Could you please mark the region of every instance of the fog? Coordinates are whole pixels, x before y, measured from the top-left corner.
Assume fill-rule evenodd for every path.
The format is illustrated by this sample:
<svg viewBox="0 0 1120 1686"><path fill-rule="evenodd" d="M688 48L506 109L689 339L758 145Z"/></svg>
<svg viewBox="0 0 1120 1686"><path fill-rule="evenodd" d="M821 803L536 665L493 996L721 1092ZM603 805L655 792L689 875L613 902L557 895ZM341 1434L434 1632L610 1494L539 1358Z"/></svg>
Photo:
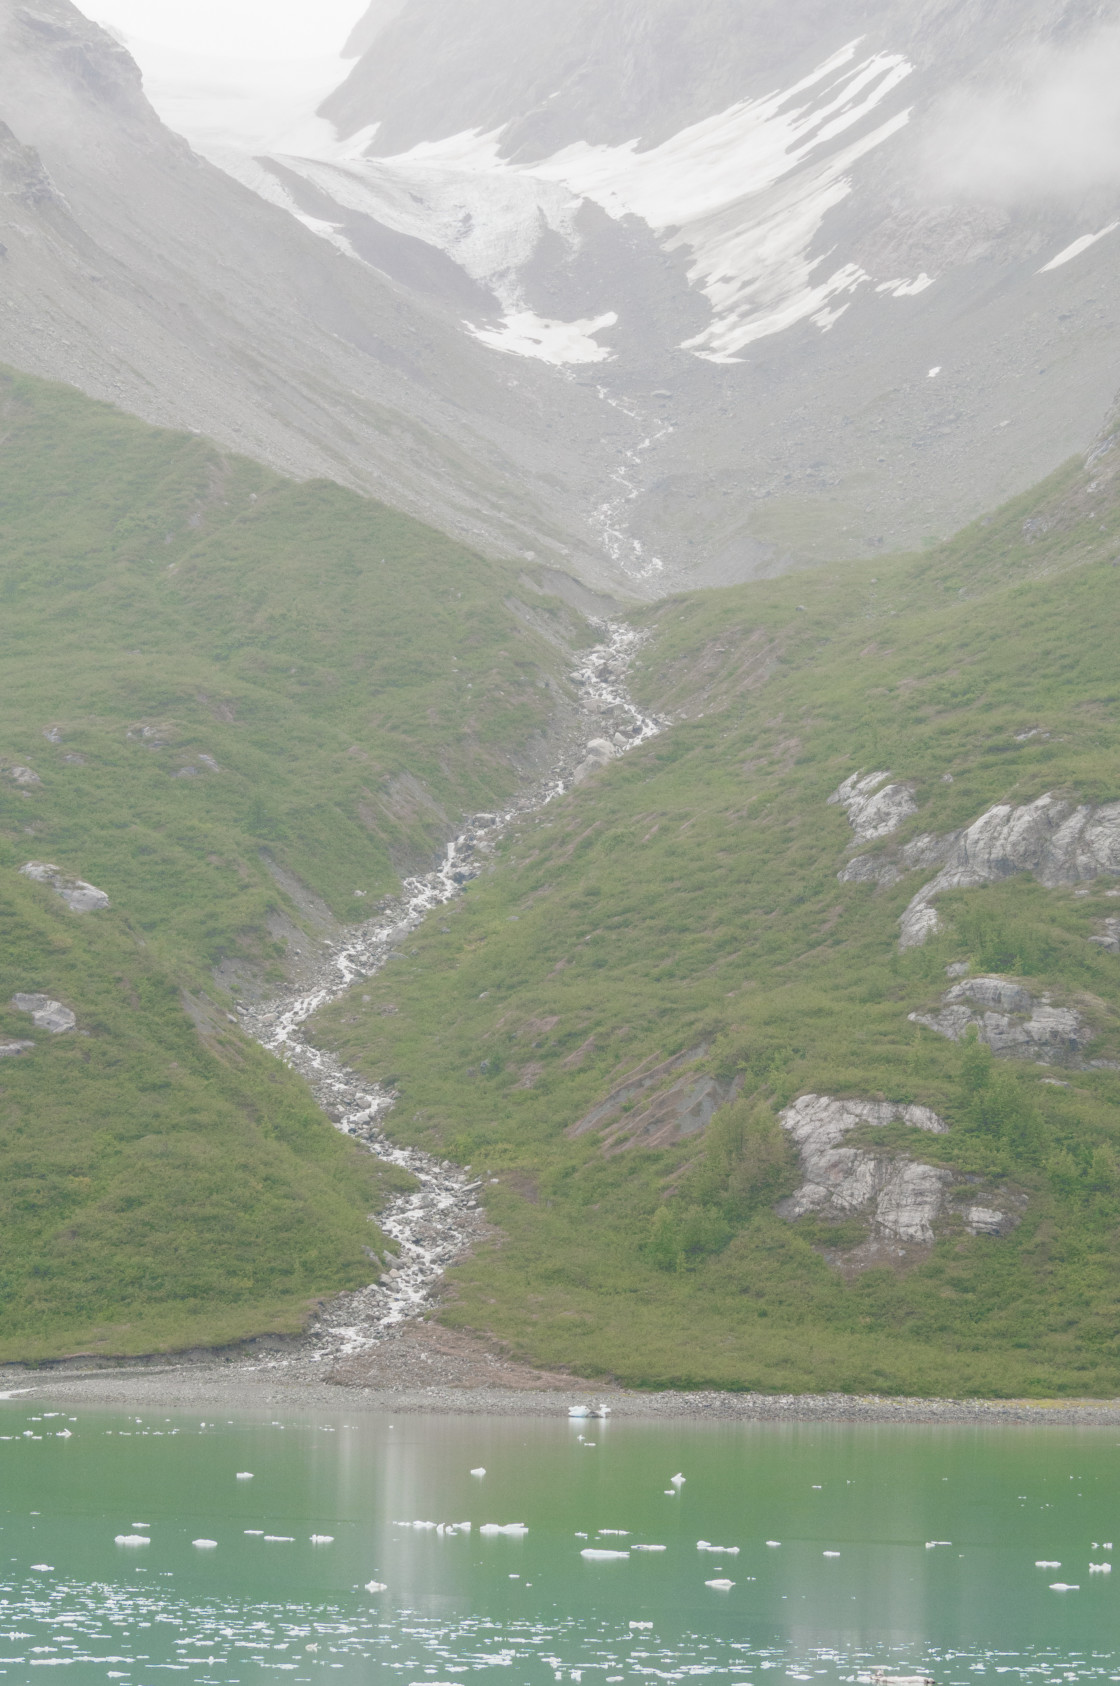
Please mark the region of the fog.
<svg viewBox="0 0 1120 1686"><path fill-rule="evenodd" d="M94 21L108 25L120 34L189 53L216 58L282 60L339 53L351 30L367 9L368 0L80 0L80 9Z"/></svg>
<svg viewBox="0 0 1120 1686"><path fill-rule="evenodd" d="M1120 26L1097 30L1075 47L1036 49L1013 64L997 86L973 86L956 90L942 101L929 133L926 164L936 187L956 196L990 200L1009 205L1050 200L1076 200L1092 190L1120 183Z"/></svg>

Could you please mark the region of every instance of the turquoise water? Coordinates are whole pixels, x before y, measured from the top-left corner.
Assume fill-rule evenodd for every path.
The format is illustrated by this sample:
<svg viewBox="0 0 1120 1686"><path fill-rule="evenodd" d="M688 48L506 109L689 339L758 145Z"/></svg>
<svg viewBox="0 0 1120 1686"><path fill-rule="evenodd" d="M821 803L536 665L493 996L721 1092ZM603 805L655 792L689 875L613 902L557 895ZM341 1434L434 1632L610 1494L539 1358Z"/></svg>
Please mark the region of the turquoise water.
<svg viewBox="0 0 1120 1686"><path fill-rule="evenodd" d="M322 1414L255 1418L115 1415L12 1401L0 1408L0 1676L39 1682L43 1669L67 1669L67 1681L246 1683L281 1674L290 1681L493 1682L507 1686L677 1680L855 1682L879 1669L965 1685L989 1673L1055 1681L1120 1680L1119 1575L1091 1571L1120 1539L1120 1431L661 1423ZM629 1551L625 1558L586 1560L583 1549ZM482 1526L516 1524L525 1534L485 1534ZM471 1522L470 1533L413 1526ZM116 1544L116 1535L148 1537L150 1544ZM697 1550L700 1539L738 1552Z"/></svg>

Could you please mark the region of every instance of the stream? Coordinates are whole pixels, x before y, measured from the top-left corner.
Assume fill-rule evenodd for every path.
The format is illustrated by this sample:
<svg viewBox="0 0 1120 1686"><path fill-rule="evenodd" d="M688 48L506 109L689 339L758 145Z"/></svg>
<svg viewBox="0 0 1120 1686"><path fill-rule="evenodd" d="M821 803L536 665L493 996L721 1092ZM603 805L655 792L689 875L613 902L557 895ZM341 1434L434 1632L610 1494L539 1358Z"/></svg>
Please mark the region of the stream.
<svg viewBox="0 0 1120 1686"><path fill-rule="evenodd" d="M337 1358L366 1350L395 1326L421 1315L433 1302L447 1266L466 1256L487 1231L478 1182L467 1169L414 1148L394 1146L384 1131L394 1092L364 1079L308 1040L303 1027L317 1010L382 969L429 912L455 898L479 874L509 826L537 812L590 773L662 731L665 722L642 712L625 692L626 673L645 636L622 623L602 624L603 641L583 654L571 674L588 731L581 759L567 758L502 811L474 814L447 846L443 862L432 872L404 880L400 896L322 951L311 985L267 1003L237 1005L239 1020L246 1032L301 1074L335 1127L364 1144L378 1159L408 1171L420 1186L392 1200L376 1221L399 1248L381 1280L332 1300L309 1326L308 1339L313 1359Z"/></svg>

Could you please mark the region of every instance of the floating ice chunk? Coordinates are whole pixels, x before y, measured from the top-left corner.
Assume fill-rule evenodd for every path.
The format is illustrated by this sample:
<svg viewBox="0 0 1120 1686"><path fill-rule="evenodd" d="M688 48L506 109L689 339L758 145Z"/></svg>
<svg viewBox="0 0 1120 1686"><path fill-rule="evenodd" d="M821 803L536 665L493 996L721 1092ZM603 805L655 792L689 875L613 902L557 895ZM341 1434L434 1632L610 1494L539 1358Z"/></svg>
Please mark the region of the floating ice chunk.
<svg viewBox="0 0 1120 1686"><path fill-rule="evenodd" d="M635 1552L661 1552L667 1549L665 1545L661 1544L634 1544L630 1549Z"/></svg>
<svg viewBox="0 0 1120 1686"><path fill-rule="evenodd" d="M470 1473L473 1477L480 1478L484 1477L486 1475L486 1471L485 1467L480 1466L475 1468L471 1469Z"/></svg>
<svg viewBox="0 0 1120 1686"><path fill-rule="evenodd" d="M628 1550L608 1549L589 1547L582 1549L580 1554L584 1559L599 1561L624 1559L629 1558L630 1554Z"/></svg>
<svg viewBox="0 0 1120 1686"><path fill-rule="evenodd" d="M264 1534L263 1538L266 1543L294 1543L294 1536L279 1536Z"/></svg>
<svg viewBox="0 0 1120 1686"><path fill-rule="evenodd" d="M1050 1583L1050 1590L1066 1591L1067 1590L1080 1590L1079 1585L1059 1582Z"/></svg>
<svg viewBox="0 0 1120 1686"><path fill-rule="evenodd" d="M504 1535L517 1537L526 1534L528 1530L527 1525L520 1523L512 1523L504 1525L486 1524L480 1526L480 1534L489 1536Z"/></svg>
<svg viewBox="0 0 1120 1686"><path fill-rule="evenodd" d="M651 1630L653 1626L652 1621L631 1621L627 1624L631 1630Z"/></svg>
<svg viewBox="0 0 1120 1686"><path fill-rule="evenodd" d="M677 1474L670 1478L673 1487L679 1489L685 1483L686 1479L684 1475L678 1472Z"/></svg>
<svg viewBox="0 0 1120 1686"><path fill-rule="evenodd" d="M705 1581L705 1585L711 1588L722 1591L730 1590L735 1584L732 1580L724 1578L717 1578Z"/></svg>
<svg viewBox="0 0 1120 1686"><path fill-rule="evenodd" d="M765 1543L767 1547L774 1548L779 1548L782 1542L775 1540L767 1540Z"/></svg>
<svg viewBox="0 0 1120 1686"><path fill-rule="evenodd" d="M237 1472L235 1478L238 1480L250 1480L254 1478L253 1472Z"/></svg>
<svg viewBox="0 0 1120 1686"><path fill-rule="evenodd" d="M740 1547L727 1547L719 1546L703 1540L697 1541L697 1550L725 1555L738 1555Z"/></svg>
<svg viewBox="0 0 1120 1686"><path fill-rule="evenodd" d="M200 1538L192 1541L192 1545L196 1548L201 1549L216 1549L218 1542L211 1539Z"/></svg>
<svg viewBox="0 0 1120 1686"><path fill-rule="evenodd" d="M370 1582L365 1584L365 1591L372 1593L382 1592L388 1590L387 1584L379 1582L375 1580L371 1580ZM434 1683L426 1683L426 1686L434 1686Z"/></svg>
<svg viewBox="0 0 1120 1686"><path fill-rule="evenodd" d="M930 1540L925 1543L925 1549L932 1549L941 1546L951 1546L953 1542L941 1540Z"/></svg>
<svg viewBox="0 0 1120 1686"><path fill-rule="evenodd" d="M1035 1567L1046 1569L1057 1569L1062 1566L1060 1561L1042 1560L1036 1560Z"/></svg>
<svg viewBox="0 0 1120 1686"><path fill-rule="evenodd" d="M309 1538L311 1544L318 1545L333 1543L335 1537L323 1534L312 1534Z"/></svg>
<svg viewBox="0 0 1120 1686"><path fill-rule="evenodd" d="M678 1496L678 1491L674 1488L664 1489L665 1496Z"/></svg>
<svg viewBox="0 0 1120 1686"><path fill-rule="evenodd" d="M823 1557L833 1558L837 1558L841 1555L839 1551L826 1550L822 1552Z"/></svg>
<svg viewBox="0 0 1120 1686"><path fill-rule="evenodd" d="M1089 1563L1089 1569L1090 1573L1110 1573L1112 1567L1110 1563L1105 1562L1099 1564Z"/></svg>
<svg viewBox="0 0 1120 1686"><path fill-rule="evenodd" d="M151 1543L149 1536L142 1534L120 1534L114 1537L117 1545L128 1547L145 1546Z"/></svg>
<svg viewBox="0 0 1120 1686"><path fill-rule="evenodd" d="M44 1564L34 1564L30 1566L32 1571L37 1572L53 1572L53 1567L55 1566Z"/></svg>
<svg viewBox="0 0 1120 1686"><path fill-rule="evenodd" d="M257 1537L263 1537L263 1530L255 1529L247 1529L242 1531L246 1536Z"/></svg>
<svg viewBox="0 0 1120 1686"><path fill-rule="evenodd" d="M936 378L941 372L942 366L938 365L930 368L928 372L928 378Z"/></svg>
<svg viewBox="0 0 1120 1686"><path fill-rule="evenodd" d="M72 1437L72 1432L68 1429L62 1429L64 1430L55 1431L55 1436L61 1438L68 1438Z"/></svg>
<svg viewBox="0 0 1120 1686"><path fill-rule="evenodd" d="M593 1414L589 1407L576 1405L569 1407L568 1416L573 1419L583 1419L590 1418Z"/></svg>
<svg viewBox="0 0 1120 1686"><path fill-rule="evenodd" d="M597 1531L600 1536L613 1536L628 1537L630 1531L626 1530L606 1528L602 1528Z"/></svg>

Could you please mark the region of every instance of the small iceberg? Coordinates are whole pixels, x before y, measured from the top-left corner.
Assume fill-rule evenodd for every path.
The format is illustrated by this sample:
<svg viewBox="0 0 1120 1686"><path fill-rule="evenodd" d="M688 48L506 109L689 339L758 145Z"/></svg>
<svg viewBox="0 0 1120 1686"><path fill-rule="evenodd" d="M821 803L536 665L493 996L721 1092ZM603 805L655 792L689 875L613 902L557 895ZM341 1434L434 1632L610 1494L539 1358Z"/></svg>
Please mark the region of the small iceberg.
<svg viewBox="0 0 1120 1686"><path fill-rule="evenodd" d="M198 1549L216 1549L218 1542L212 1539L200 1538L192 1541L192 1545Z"/></svg>
<svg viewBox="0 0 1120 1686"><path fill-rule="evenodd" d="M481 1535L493 1536L502 1535L520 1537L528 1532L527 1525L520 1523L511 1523L506 1525L490 1524L482 1524L479 1531Z"/></svg>
<svg viewBox="0 0 1120 1686"><path fill-rule="evenodd" d="M266 1543L294 1543L294 1536L279 1536L264 1534L263 1538Z"/></svg>
<svg viewBox="0 0 1120 1686"><path fill-rule="evenodd" d="M370 1582L365 1584L365 1590L370 1593L376 1593L388 1590L387 1584L379 1582L375 1580L371 1580Z"/></svg>
<svg viewBox="0 0 1120 1686"><path fill-rule="evenodd" d="M1036 1560L1034 1567L1046 1569L1058 1569L1062 1566L1060 1561L1052 1560Z"/></svg>
<svg viewBox="0 0 1120 1686"><path fill-rule="evenodd" d="M1109 1562L1097 1564L1089 1563L1089 1569L1090 1573L1110 1573L1112 1566Z"/></svg>
<svg viewBox="0 0 1120 1686"><path fill-rule="evenodd" d="M711 1588L722 1591L730 1590L735 1584L732 1580L724 1578L718 1578L705 1581L705 1585Z"/></svg>
<svg viewBox="0 0 1120 1686"><path fill-rule="evenodd" d="M117 1534L114 1543L120 1546L130 1547L145 1546L151 1543L150 1537L142 1534Z"/></svg>
<svg viewBox="0 0 1120 1686"><path fill-rule="evenodd" d="M1050 1590L1064 1591L1071 1590L1080 1590L1079 1585L1066 1583L1057 1582L1050 1584Z"/></svg>
<svg viewBox="0 0 1120 1686"><path fill-rule="evenodd" d="M312 1545L319 1545L333 1543L335 1537L323 1534L312 1534L309 1538Z"/></svg>
<svg viewBox="0 0 1120 1686"><path fill-rule="evenodd" d="M630 1555L628 1550L609 1549L589 1547L582 1549L580 1554L584 1559L598 1561L628 1559Z"/></svg>
<svg viewBox="0 0 1120 1686"><path fill-rule="evenodd" d="M480 1466L469 1470L472 1477L481 1478L486 1475L486 1471L485 1467Z"/></svg>
<svg viewBox="0 0 1120 1686"><path fill-rule="evenodd" d="M636 1552L662 1552L667 1549L665 1545L661 1544L635 1544L629 1549Z"/></svg>
<svg viewBox="0 0 1120 1686"><path fill-rule="evenodd" d="M240 1481L246 1480L250 1480L254 1478L253 1472L237 1472L235 1478Z"/></svg>
<svg viewBox="0 0 1120 1686"><path fill-rule="evenodd" d="M678 1490L685 1483L686 1478L683 1474L679 1472L670 1478L673 1487Z"/></svg>
<svg viewBox="0 0 1120 1686"><path fill-rule="evenodd" d="M774 1548L779 1548L782 1542L775 1540L767 1540L765 1543L767 1547Z"/></svg>
<svg viewBox="0 0 1120 1686"><path fill-rule="evenodd" d="M697 1550L722 1555L739 1555L739 1546L731 1547L718 1546L700 1539L697 1543Z"/></svg>

